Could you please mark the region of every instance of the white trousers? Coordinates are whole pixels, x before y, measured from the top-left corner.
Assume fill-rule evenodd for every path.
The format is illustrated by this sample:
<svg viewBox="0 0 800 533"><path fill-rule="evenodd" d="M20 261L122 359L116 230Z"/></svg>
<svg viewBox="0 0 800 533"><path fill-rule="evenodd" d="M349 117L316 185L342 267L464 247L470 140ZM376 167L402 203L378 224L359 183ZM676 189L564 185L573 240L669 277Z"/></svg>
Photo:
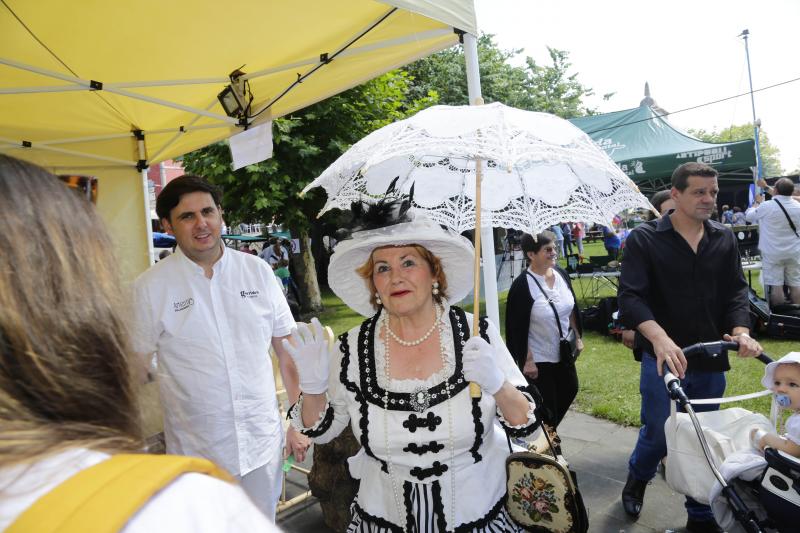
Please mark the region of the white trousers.
<svg viewBox="0 0 800 533"><path fill-rule="evenodd" d="M265 465L259 467L243 476L236 476L244 490L253 502L269 520L275 522L276 508L282 491L282 480L283 446L279 446L276 455Z"/></svg>

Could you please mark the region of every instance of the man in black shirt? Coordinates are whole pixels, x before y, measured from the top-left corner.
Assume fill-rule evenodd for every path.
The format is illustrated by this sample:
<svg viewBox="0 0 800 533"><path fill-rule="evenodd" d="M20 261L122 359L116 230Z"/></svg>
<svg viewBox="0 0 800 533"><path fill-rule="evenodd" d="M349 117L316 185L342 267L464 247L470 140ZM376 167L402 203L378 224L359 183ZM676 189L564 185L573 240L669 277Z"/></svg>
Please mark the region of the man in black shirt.
<svg viewBox="0 0 800 533"><path fill-rule="evenodd" d="M637 443L629 462L629 476L621 498L628 515L639 516L647 483L655 474L659 463L666 454L664 424L669 414L669 399L661 376L663 362L682 379L682 385L690 398L722 397L725 387L725 372L730 368L727 357L711 360L694 360L688 365L681 348L695 343L725 339L739 342L739 356L752 357L761 353L761 346L748 335L749 314L746 282L742 272L735 237L730 229L710 219L718 194L717 172L706 164L686 162L673 172L671 196L677 207L663 218L640 225L626 239L619 289L619 307L626 327L637 331L636 345L642 360L640 380L642 426ZM719 531L709 507L687 498L687 531ZM719 406L704 406L708 410Z"/></svg>

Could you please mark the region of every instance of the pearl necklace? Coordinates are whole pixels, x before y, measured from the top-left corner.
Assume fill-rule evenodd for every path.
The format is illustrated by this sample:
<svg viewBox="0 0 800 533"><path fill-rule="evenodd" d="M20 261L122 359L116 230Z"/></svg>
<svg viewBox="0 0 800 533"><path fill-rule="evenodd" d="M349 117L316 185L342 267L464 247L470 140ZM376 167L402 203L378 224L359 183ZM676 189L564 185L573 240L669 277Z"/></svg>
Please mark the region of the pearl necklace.
<svg viewBox="0 0 800 533"><path fill-rule="evenodd" d="M407 341L399 337L396 333L392 331L389 325L388 316L384 323L387 331L394 340L401 345L407 347L416 346L427 340L436 328L440 318L439 310L438 306L435 311L435 317L433 323L427 332L423 336L418 339L410 341Z"/></svg>
<svg viewBox="0 0 800 533"><path fill-rule="evenodd" d="M388 419L388 405L389 401L388 392L390 381L390 357L388 336L391 336L405 346L403 341L397 338L388 326L388 315L384 315L381 322L388 334L383 336L385 364L384 363L385 385L383 398L384 418L384 442L387 466L399 519L405 521L404 506L401 499L390 453ZM448 437L450 453L450 463L449 467L451 484L450 505L450 519L452 525L455 521L455 472L454 465L455 445L452 430L453 424L451 394L451 385L446 383L449 378L445 377L445 391L447 397L448 417ZM443 368L447 367L446 349L443 332L443 327L440 322L440 311L437 307L436 318L432 327L424 337L415 343L418 344L425 340L430 335L437 325L439 326L440 354L442 361ZM405 527L401 528L405 531Z"/></svg>

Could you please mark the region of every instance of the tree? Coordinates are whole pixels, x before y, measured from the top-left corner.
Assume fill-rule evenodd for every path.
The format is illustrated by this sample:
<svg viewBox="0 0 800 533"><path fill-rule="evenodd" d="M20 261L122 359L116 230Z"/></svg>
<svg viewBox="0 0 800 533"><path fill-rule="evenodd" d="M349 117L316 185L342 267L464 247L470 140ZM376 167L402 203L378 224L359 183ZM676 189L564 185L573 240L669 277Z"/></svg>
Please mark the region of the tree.
<svg viewBox="0 0 800 533"><path fill-rule="evenodd" d="M565 118L569 118L594 112L584 106L583 100L593 94L593 90L578 82L577 73L569 73L570 65L567 52L547 47L552 64L540 65L528 56L523 66L515 66L510 62L522 53L520 49L502 50L494 41L493 34L483 34L478 39L478 57L482 94L485 102L499 102L522 109L552 113ZM405 68L412 79L411 94L424 95L434 92L438 97L439 103L451 105L468 105L465 61L462 46L456 46L414 62Z"/></svg>
<svg viewBox="0 0 800 533"><path fill-rule="evenodd" d="M228 143L217 143L186 155L183 160L187 172L203 175L223 189L223 205L227 222L232 225L242 222L271 222L282 223L291 229L293 236L300 239L303 261L299 266L300 282L305 301L301 302L306 310L321 310L321 302L313 257L310 252L309 233L324 202L324 193L317 189L302 198L298 196L303 187L317 176L352 144L372 131L436 102L433 95L409 100L409 76L402 71L394 71L293 114L275 120L273 124L274 155L271 159L232 172Z"/></svg>
<svg viewBox="0 0 800 533"><path fill-rule="evenodd" d="M752 123L737 125L733 125L720 131L714 130L708 132L702 129L694 130L692 129L688 130L690 134L706 142L724 143L738 141L746 139L752 139L754 130ZM759 146L762 163L762 172L763 176L781 176L784 172L780 162L780 149L771 144L767 134L764 129L759 129Z"/></svg>
<svg viewBox="0 0 800 533"><path fill-rule="evenodd" d="M531 57L526 58L528 78L528 92L532 100L532 105L531 109L554 114L563 118L570 118L590 114L595 111L585 107L583 101L587 97L593 95L593 90L582 85L577 79L578 73L568 74L571 64L568 60L569 53L549 47L548 50L552 64L547 66L538 65Z"/></svg>

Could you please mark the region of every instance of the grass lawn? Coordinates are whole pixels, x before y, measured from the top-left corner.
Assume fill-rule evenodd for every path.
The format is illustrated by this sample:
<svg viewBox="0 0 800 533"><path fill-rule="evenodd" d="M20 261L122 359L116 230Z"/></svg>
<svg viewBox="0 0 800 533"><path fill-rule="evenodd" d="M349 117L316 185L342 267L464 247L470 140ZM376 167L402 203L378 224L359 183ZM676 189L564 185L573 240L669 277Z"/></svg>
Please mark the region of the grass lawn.
<svg viewBox="0 0 800 533"><path fill-rule="evenodd" d="M640 366L633 358L632 352L611 337L588 331L584 336L585 350L578 361L577 366L580 383L580 389L574 406L580 411L625 425L640 426L639 415L640 397L638 388ZM726 374L728 381L726 396L732 396L761 390L760 380L765 366L756 360L741 359L731 355L732 370ZM322 293L325 310L318 316L322 323L330 326L337 335L361 323L363 318L347 307L331 292L327 291ZM798 341L784 341L769 339L759 339L767 354L775 359L798 349ZM769 397L733 404L734 405L769 415ZM584 255L604 255L601 241L586 246ZM501 331L504 335L505 306L507 293L501 293L500 298ZM581 295L581 284L590 283L588 279L582 278L574 281L576 294ZM612 296L616 293L612 287L602 287L599 296ZM760 294L761 288L754 275L753 285ZM471 304L464 309L471 311Z"/></svg>

